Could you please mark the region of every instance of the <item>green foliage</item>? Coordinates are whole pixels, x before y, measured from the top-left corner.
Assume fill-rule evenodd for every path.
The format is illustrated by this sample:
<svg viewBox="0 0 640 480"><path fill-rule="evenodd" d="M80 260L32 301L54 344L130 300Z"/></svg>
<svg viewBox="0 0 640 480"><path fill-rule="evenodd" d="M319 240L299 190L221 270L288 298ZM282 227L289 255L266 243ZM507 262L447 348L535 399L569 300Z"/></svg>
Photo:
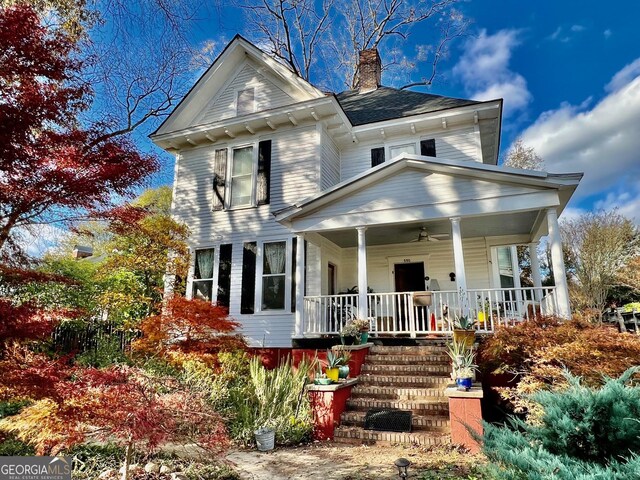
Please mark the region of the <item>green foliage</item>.
<svg viewBox="0 0 640 480"><path fill-rule="evenodd" d="M310 362L302 361L295 370L290 362L284 362L274 370L267 370L261 363L259 358L255 357L250 361L250 381L245 388L230 391L230 401L235 414L230 420L229 428L231 437L245 444L254 442L254 431L261 427L270 427L276 430L276 441L281 444L295 444L309 439L312 429L312 421L310 405L304 388L314 367Z"/></svg>
<svg viewBox="0 0 640 480"><path fill-rule="evenodd" d="M327 351L326 364L327 368L331 369L336 368L337 368L342 365L340 355L335 353L329 349Z"/></svg>
<svg viewBox="0 0 640 480"><path fill-rule="evenodd" d="M126 364L130 363L127 357L120 347L120 338L116 336L106 336L98 338L96 348L92 348L75 357L75 363L81 366L103 368L118 364Z"/></svg>
<svg viewBox="0 0 640 480"><path fill-rule="evenodd" d="M472 330L476 323L476 320L471 318L467 316L457 316L454 321L454 328L461 330Z"/></svg>
<svg viewBox="0 0 640 480"><path fill-rule="evenodd" d="M640 302L631 302L633 303L624 304L622 308L624 312L640 311Z"/></svg>
<svg viewBox="0 0 640 480"><path fill-rule="evenodd" d="M640 386L630 384L630 379L640 368L635 367L628 370L618 379L608 379L601 388L592 389L582 384L578 378L566 373L568 388L563 391L542 391L533 395L532 400L540 405L543 411L540 425L531 425L514 418L510 427L498 427L485 424L484 451L488 458L499 466L494 472L499 478L537 480L555 479L562 480L628 479L635 478L640 470L640 457L636 454L640 447Z"/></svg>
<svg viewBox="0 0 640 480"><path fill-rule="evenodd" d="M0 434L0 456L30 456L35 454L35 450L28 444L16 439L11 435ZM18 402L0 402L0 419L17 414L21 409L30 403L26 401L20 401Z"/></svg>

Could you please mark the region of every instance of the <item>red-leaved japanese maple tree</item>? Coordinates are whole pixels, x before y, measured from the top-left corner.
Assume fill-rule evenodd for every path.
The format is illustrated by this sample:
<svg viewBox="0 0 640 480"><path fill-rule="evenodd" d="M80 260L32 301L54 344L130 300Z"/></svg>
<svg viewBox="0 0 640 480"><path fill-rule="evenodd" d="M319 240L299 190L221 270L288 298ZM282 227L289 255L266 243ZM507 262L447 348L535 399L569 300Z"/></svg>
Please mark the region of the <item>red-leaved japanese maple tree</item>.
<svg viewBox="0 0 640 480"><path fill-rule="evenodd" d="M144 178L158 168L158 162L153 156L140 153L126 136L111 136L106 123L89 123L83 116L91 106L93 96L90 87L82 79L82 64L77 57L77 46L63 30L46 26L31 7L20 1L18 5L0 8L0 249L10 242L15 228L44 223L64 222L84 212L106 206L117 196L129 195L134 187L139 186Z"/></svg>

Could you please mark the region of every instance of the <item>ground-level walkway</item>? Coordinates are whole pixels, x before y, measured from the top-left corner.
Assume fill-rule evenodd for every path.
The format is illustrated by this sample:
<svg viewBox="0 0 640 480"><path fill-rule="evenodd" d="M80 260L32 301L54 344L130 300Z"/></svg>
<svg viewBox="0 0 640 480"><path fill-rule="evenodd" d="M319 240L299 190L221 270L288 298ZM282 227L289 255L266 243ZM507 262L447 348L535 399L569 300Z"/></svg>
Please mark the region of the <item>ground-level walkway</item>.
<svg viewBox="0 0 640 480"><path fill-rule="evenodd" d="M252 450L238 450L228 453L227 458L244 480L297 480L302 479L341 480L398 479L398 473L393 461L401 457L408 458L412 462L409 478L422 478L426 472L430 472L436 478L443 479L468 478L475 473L474 467L485 462L483 457L461 452L451 447L430 448L414 446L399 446L387 447L342 445L329 443L316 443L295 448L280 448L266 454Z"/></svg>

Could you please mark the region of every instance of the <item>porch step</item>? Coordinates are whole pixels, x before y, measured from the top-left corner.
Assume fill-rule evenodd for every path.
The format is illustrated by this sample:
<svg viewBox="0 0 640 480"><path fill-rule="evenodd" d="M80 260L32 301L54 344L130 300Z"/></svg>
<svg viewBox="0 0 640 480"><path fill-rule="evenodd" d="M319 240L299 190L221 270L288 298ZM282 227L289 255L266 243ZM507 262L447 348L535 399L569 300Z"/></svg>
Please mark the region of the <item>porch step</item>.
<svg viewBox="0 0 640 480"><path fill-rule="evenodd" d="M406 376L413 375L422 375L447 376L451 373L451 368L449 364L405 364L401 365L391 364L369 364L368 362L363 365L361 372L365 374L383 374L402 375Z"/></svg>
<svg viewBox="0 0 640 480"><path fill-rule="evenodd" d="M386 386L400 388L445 388L451 381L450 376L442 376L426 375L418 376L390 374L385 374L376 373L370 374L361 374L358 378L358 385Z"/></svg>
<svg viewBox="0 0 640 480"><path fill-rule="evenodd" d="M448 433L450 428L449 416L428 415L426 416L413 414L412 417L412 431L430 431L444 433ZM341 424L347 426L364 427L366 412L362 411L346 411L341 416Z"/></svg>
<svg viewBox="0 0 640 480"><path fill-rule="evenodd" d="M442 345L414 346L389 346L376 345L370 348L370 354L379 355L423 355L446 354L447 348L443 341Z"/></svg>
<svg viewBox="0 0 640 480"><path fill-rule="evenodd" d="M451 361L448 355L444 354L423 354L419 355L401 354L369 354L366 360L368 364L392 364L396 365L421 364L449 364Z"/></svg>
<svg viewBox="0 0 640 480"><path fill-rule="evenodd" d="M448 400L439 400L436 396L434 400L404 400L365 398L350 398L347 402L347 406L349 410L366 411L372 409L388 409L409 410L418 415L448 415Z"/></svg>
<svg viewBox="0 0 640 480"><path fill-rule="evenodd" d="M407 387L387 386L369 385L359 384L352 389L352 398L362 398L408 400L435 399L446 400L442 387L438 388L423 388Z"/></svg>
<svg viewBox="0 0 640 480"><path fill-rule="evenodd" d="M361 427L347 426L340 426L335 429L334 441L339 443L356 444L379 444L383 445L402 444L415 444L429 446L446 444L450 443L450 435L438 432L420 432L405 433L365 430Z"/></svg>

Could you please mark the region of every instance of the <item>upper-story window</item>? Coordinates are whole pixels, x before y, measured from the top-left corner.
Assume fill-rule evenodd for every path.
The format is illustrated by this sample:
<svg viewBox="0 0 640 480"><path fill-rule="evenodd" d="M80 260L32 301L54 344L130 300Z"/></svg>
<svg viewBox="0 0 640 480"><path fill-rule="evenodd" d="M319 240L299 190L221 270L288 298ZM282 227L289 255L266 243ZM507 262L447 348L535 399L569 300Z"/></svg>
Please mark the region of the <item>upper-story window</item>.
<svg viewBox="0 0 640 480"><path fill-rule="evenodd" d="M213 157L213 176L212 180L213 194L212 210L223 210L229 208L258 206L270 203L271 140L264 140L256 143L221 148L215 149Z"/></svg>
<svg viewBox="0 0 640 480"><path fill-rule="evenodd" d="M244 147L233 149L233 153L231 165L230 207L249 206L253 204L252 198L253 196L254 174L254 149L252 145Z"/></svg>
<svg viewBox="0 0 640 480"><path fill-rule="evenodd" d="M236 113L238 116L255 112L255 88L246 88L248 89L239 90L237 93L236 106Z"/></svg>
<svg viewBox="0 0 640 480"><path fill-rule="evenodd" d="M416 147L415 143L407 143L409 144L395 145L390 147L389 150L390 154L390 158L393 158L403 153L412 154L416 154Z"/></svg>

